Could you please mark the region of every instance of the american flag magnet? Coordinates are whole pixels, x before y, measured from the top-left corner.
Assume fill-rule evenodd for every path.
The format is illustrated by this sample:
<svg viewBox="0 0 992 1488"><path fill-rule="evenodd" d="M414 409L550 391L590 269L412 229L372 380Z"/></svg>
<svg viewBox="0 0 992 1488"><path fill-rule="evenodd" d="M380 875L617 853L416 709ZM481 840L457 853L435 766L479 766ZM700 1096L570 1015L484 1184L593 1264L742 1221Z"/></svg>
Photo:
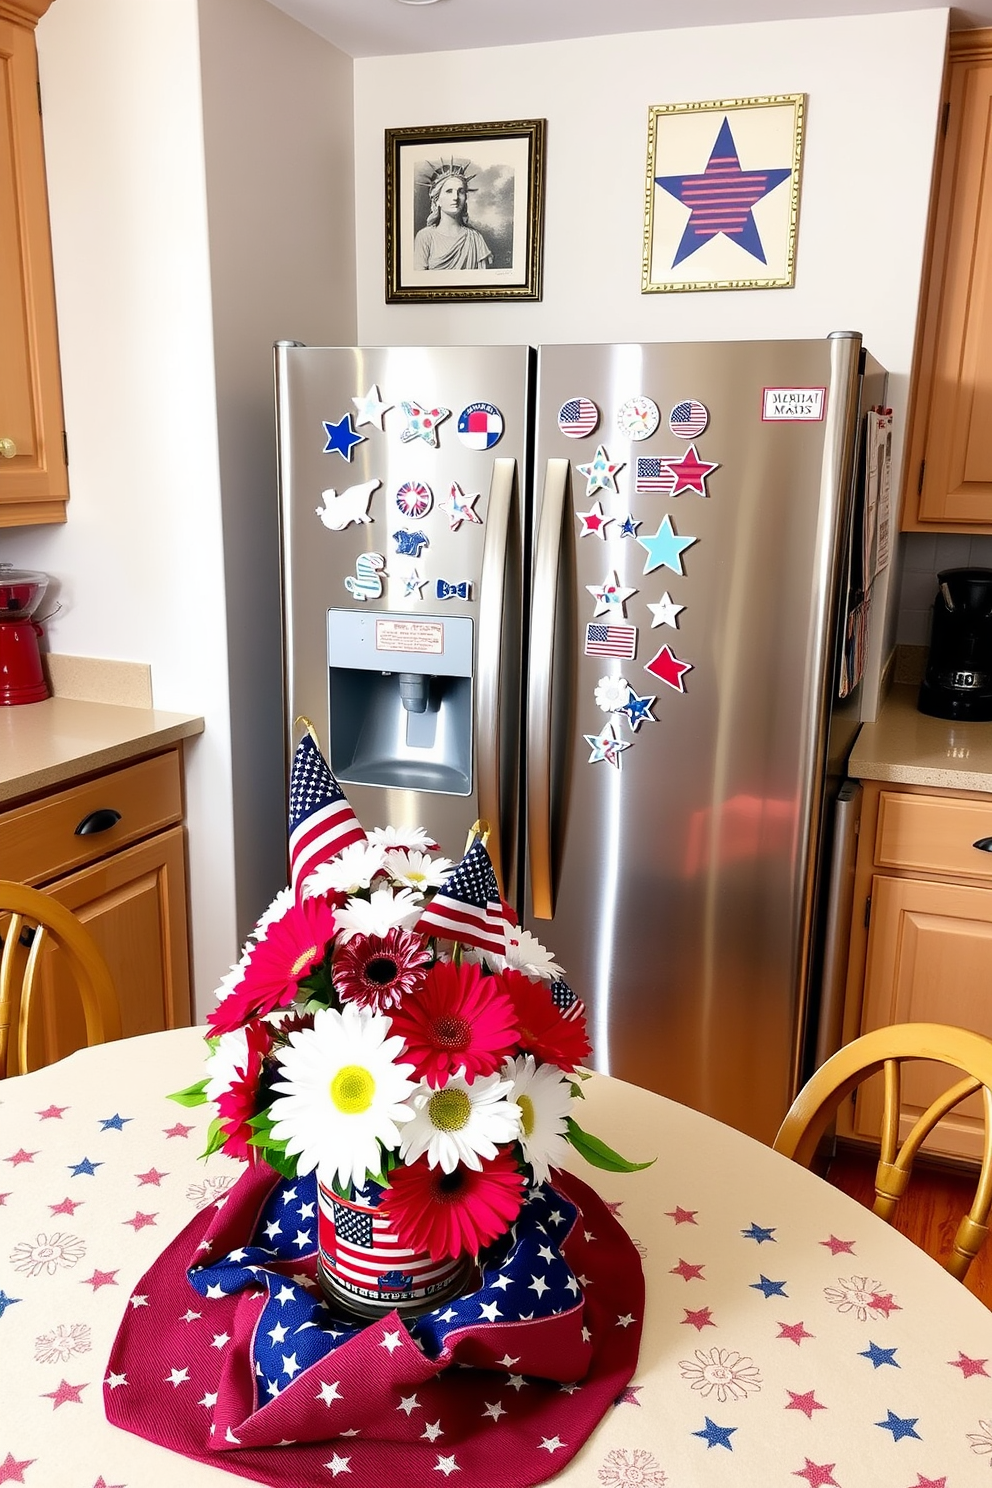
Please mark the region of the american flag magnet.
<svg viewBox="0 0 992 1488"><path fill-rule="evenodd" d="M669 428L672 433L683 439L694 439L704 432L708 423L709 413L705 405L694 399L678 402L671 410L669 417Z"/></svg>
<svg viewBox="0 0 992 1488"><path fill-rule="evenodd" d="M637 626L594 623L587 623L584 650L586 655L595 656L614 656L631 659L635 656L637 643Z"/></svg>
<svg viewBox="0 0 992 1488"><path fill-rule="evenodd" d="M572 438L583 438L589 435L597 426L599 419L599 410L596 404L584 396L568 400L561 407L558 414L558 426L562 434Z"/></svg>

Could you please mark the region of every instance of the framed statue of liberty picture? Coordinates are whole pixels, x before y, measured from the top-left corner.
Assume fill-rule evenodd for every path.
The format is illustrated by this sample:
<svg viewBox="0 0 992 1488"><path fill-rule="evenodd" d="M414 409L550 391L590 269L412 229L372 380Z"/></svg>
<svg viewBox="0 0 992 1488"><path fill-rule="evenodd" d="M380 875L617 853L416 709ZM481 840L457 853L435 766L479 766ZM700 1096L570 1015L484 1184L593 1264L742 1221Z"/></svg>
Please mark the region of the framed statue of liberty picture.
<svg viewBox="0 0 992 1488"><path fill-rule="evenodd" d="M545 120L540 119L385 130L385 245L387 302L541 299Z"/></svg>
<svg viewBox="0 0 992 1488"><path fill-rule="evenodd" d="M794 285L806 97L802 93L717 101L654 105L649 109L642 293L727 289L788 288Z"/></svg>

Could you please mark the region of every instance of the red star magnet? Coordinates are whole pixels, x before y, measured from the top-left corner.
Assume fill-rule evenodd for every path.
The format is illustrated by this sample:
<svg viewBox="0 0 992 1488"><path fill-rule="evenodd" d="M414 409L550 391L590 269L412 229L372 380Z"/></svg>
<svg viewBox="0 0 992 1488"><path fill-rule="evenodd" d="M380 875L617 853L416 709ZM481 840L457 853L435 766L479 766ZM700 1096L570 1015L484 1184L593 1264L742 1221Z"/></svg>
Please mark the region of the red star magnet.
<svg viewBox="0 0 992 1488"><path fill-rule="evenodd" d="M675 489L669 494L676 496L683 492L692 491L704 497L708 496L705 482L709 474L720 466L718 462L704 462L699 459L695 444L691 444L685 454L679 458L664 459L664 463L676 479Z"/></svg>
<svg viewBox="0 0 992 1488"><path fill-rule="evenodd" d="M684 694L683 674L692 669L692 664L680 661L666 644L644 668L648 672L670 687Z"/></svg>
<svg viewBox="0 0 992 1488"><path fill-rule="evenodd" d="M579 536L583 538L590 535L598 536L605 541L606 537L605 529L614 519L604 513L601 503L597 500L587 512L575 512L582 525L582 529Z"/></svg>

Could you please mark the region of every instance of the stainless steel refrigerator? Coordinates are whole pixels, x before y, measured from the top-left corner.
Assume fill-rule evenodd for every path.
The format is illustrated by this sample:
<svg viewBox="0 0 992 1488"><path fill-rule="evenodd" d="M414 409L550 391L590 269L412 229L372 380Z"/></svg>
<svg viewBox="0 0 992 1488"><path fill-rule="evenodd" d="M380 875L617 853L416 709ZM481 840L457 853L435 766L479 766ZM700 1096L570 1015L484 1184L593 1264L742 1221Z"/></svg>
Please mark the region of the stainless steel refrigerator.
<svg viewBox="0 0 992 1488"><path fill-rule="evenodd" d="M838 657L847 606L848 549L864 408L884 401L884 374L851 332L817 341L477 348L276 348L287 741L296 740L301 715L313 723L335 773L365 825L422 824L453 860L477 817L492 824L489 846L504 892L530 930L556 955L587 1008L596 1067L681 1100L769 1141L801 1080L815 1033L830 808L859 719L859 693L837 699Z"/></svg>

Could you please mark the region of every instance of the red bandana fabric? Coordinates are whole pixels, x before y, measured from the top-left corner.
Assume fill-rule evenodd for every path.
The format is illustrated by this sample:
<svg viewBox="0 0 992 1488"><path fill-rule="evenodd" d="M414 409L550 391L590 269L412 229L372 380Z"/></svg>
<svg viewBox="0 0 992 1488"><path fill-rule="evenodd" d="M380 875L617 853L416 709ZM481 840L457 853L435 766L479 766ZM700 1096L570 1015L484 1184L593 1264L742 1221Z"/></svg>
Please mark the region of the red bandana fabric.
<svg viewBox="0 0 992 1488"><path fill-rule="evenodd" d="M472 1292L404 1325L396 1311L366 1324L332 1315L316 1285L316 1222L279 1224L280 1209L305 1195L261 1165L247 1170L230 1194L194 1218L138 1283L115 1341L108 1368L111 1376L127 1375L128 1391L104 1387L107 1420L168 1449L276 1488L301 1488L349 1474L365 1488L413 1488L457 1472L461 1488L527 1488L554 1475L572 1458L629 1382L636 1368L645 1290L639 1256L626 1234L594 1192L570 1174L556 1173L554 1186L535 1193L528 1234L483 1271Z"/></svg>

